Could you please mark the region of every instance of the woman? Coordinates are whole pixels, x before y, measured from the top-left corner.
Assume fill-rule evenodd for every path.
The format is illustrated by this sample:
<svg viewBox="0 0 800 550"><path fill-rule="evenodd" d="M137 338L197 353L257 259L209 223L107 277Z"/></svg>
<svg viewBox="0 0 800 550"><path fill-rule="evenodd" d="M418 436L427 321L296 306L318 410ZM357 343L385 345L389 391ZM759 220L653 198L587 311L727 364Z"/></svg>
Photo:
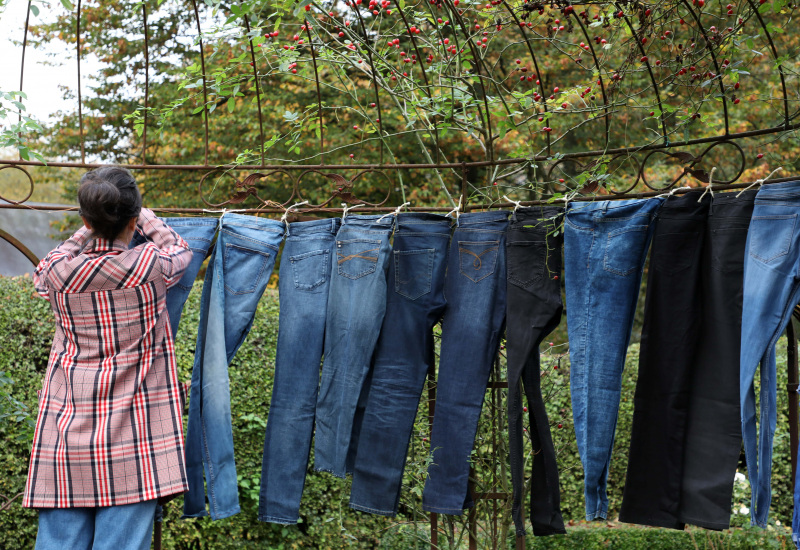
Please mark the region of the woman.
<svg viewBox="0 0 800 550"><path fill-rule="evenodd" d="M36 549L149 549L157 501L187 491L182 426L183 388L178 382L173 341L165 304L166 289L178 281L193 255L185 241L147 209L141 208L142 198L130 172L120 167L103 167L84 174L77 195L84 226L41 261L34 274L35 289L51 303L56 321L56 330L42 389L23 506L40 509ZM128 249L130 241L137 230L153 241Z"/></svg>

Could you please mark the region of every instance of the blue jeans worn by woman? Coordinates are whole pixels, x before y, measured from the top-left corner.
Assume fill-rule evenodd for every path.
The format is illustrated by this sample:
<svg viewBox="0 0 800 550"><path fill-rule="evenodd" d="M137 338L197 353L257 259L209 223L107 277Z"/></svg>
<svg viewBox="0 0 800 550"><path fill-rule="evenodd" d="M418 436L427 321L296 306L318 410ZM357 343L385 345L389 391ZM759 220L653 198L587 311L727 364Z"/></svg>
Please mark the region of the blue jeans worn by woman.
<svg viewBox="0 0 800 550"><path fill-rule="evenodd" d="M291 223L287 229L280 268L279 286L280 300L279 326L274 381L265 437L258 520L283 524L297 523L308 462L313 430L323 348L328 296L331 277L331 261L335 254L335 237L340 225L340 218Z"/></svg>
<svg viewBox="0 0 800 550"><path fill-rule="evenodd" d="M361 395L386 309L386 278L390 252L390 238L394 222L394 215L346 216L336 236L335 254L331 258L332 279L330 284L324 342L324 361L317 404L314 466L317 471L327 471L341 478L351 471L357 440L357 433L351 444L351 437L359 425L356 415L357 405L365 399Z"/></svg>
<svg viewBox="0 0 800 550"><path fill-rule="evenodd" d="M565 223L564 247L567 318L571 366L570 370L573 413L578 448L584 470L584 489L587 520L607 517L608 504L606 486L617 421L623 371L626 353L629 342L644 264L653 230L652 221L665 198L658 197L648 200L608 201L570 204Z"/></svg>
<svg viewBox="0 0 800 550"><path fill-rule="evenodd" d="M251 328L258 303L268 283L284 232L284 224L274 220L236 214L225 214L220 220L220 233L207 271L201 299L200 322L193 367L186 449L187 475L190 489L184 499L184 517L198 517L207 515L203 482L204 466L210 512L212 519L226 518L239 512L238 491L232 434L228 366Z"/></svg>
<svg viewBox="0 0 800 550"><path fill-rule="evenodd" d="M434 363L434 347L433 328L445 310L444 285L451 219L440 215L421 213L400 213L397 218L392 254L389 270L387 307L373 362L372 378L356 455L350 501L350 508L375 514L394 516L397 512L408 448L426 375Z"/></svg>
<svg viewBox="0 0 800 550"><path fill-rule="evenodd" d="M745 257L740 374L740 390L742 430L747 468L752 490L751 524L766 527L771 499L771 478L772 446L777 417L776 399L777 393L775 344L790 320L792 311L800 299L800 224L797 219L800 212L800 181L764 185L757 193L747 239L747 253ZM760 434L757 434L754 380L760 363Z"/></svg>

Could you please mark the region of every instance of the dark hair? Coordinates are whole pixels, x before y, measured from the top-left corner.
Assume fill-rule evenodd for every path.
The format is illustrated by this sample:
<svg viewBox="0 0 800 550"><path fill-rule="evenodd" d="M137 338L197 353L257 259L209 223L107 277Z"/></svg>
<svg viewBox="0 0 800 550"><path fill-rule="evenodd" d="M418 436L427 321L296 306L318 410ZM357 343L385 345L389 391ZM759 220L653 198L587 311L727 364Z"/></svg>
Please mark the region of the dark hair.
<svg viewBox="0 0 800 550"><path fill-rule="evenodd" d="M116 166L106 166L87 172L82 176L78 192L79 212L89 223L94 234L104 239L113 240L118 237L132 218L138 218L142 205L142 198L133 175L127 169Z"/></svg>

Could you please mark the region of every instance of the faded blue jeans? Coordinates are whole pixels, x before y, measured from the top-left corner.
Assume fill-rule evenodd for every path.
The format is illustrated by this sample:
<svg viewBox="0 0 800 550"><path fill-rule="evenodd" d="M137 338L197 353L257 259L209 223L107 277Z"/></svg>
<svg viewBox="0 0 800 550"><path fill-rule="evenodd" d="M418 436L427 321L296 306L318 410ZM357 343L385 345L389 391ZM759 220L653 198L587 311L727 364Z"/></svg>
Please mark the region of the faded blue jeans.
<svg viewBox="0 0 800 550"><path fill-rule="evenodd" d="M441 350L437 383L436 405L431 438L431 461L423 494L423 509L432 512L459 515L465 509L474 506L468 487L470 459L489 376L503 333L506 308L506 234L509 213L504 210L463 214L459 216L450 246L444 292L447 303L443 318Z"/></svg>
<svg viewBox="0 0 800 550"><path fill-rule="evenodd" d="M421 213L400 213L397 218L389 274L386 312L373 361L372 376L354 467L350 504L352 509L393 517L397 512L406 458L426 374L434 364L434 347L433 328L445 310L444 285L451 219L441 215Z"/></svg>
<svg viewBox="0 0 800 550"><path fill-rule="evenodd" d="M746 463L752 491L751 524L766 527L771 499L771 473L773 438L777 421L776 354L775 344L790 320L793 309L800 299L800 224L797 217L800 212L800 181L765 185L758 191L748 233L744 269L744 285L740 371L740 395L742 426ZM754 379L760 363L760 425L757 430Z"/></svg>
<svg viewBox="0 0 800 550"><path fill-rule="evenodd" d="M104 507L48 508L39 509L39 522L35 550L147 550L151 548L152 534L156 509L156 499L132 504Z"/></svg>
<svg viewBox="0 0 800 550"><path fill-rule="evenodd" d="M291 223L287 229L280 267L279 287L280 299L279 329L273 388L265 436L258 520L283 524L297 523L308 462L313 430L323 348L332 259L335 255L335 237L340 225L340 218Z"/></svg>
<svg viewBox="0 0 800 550"><path fill-rule="evenodd" d="M189 491L184 498L184 517L207 516L203 483L204 466L210 512L212 519L226 518L239 512L238 491L232 433L228 366L251 329L258 303L268 283L284 232L284 224L274 220L236 214L225 214L220 220L220 233L206 275L201 300L200 321L193 368L186 447L186 456Z"/></svg>
<svg viewBox="0 0 800 550"><path fill-rule="evenodd" d="M341 477L352 471L357 436L351 441L351 437L361 423L356 418L357 405L365 403L362 393L386 309L387 274L390 252L390 238L394 223L394 216L371 215L357 216L352 215L345 218L336 236L335 254L331 258L332 279L330 284L324 342L324 361L317 404L314 466L316 471L325 471Z"/></svg>
<svg viewBox="0 0 800 550"><path fill-rule="evenodd" d="M167 291L166 302L173 338L177 333L182 311L202 264L212 249L212 245L219 223L217 218L160 218L186 241L193 253L191 261L178 283ZM146 237L137 232L132 239L130 246L132 248L146 241Z"/></svg>
<svg viewBox="0 0 800 550"><path fill-rule="evenodd" d="M625 200L570 204L565 220L564 243L566 306L571 366L570 370L572 406L578 448L584 470L584 489L587 520L607 517L608 503L606 486L617 421L624 363L631 333L644 264L653 231L653 220L665 198L657 197L649 200Z"/></svg>

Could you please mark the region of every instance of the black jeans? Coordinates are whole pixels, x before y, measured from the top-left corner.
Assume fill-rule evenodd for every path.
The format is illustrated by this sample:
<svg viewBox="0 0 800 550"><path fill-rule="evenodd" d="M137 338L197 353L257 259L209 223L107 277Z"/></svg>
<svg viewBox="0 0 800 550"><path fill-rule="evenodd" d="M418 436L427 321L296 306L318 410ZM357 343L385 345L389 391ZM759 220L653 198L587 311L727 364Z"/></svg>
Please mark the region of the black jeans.
<svg viewBox="0 0 800 550"><path fill-rule="evenodd" d="M741 448L739 401L739 359L741 335L743 268L747 230L752 212L755 192L719 194L697 202L701 192L693 192L678 198L668 198L658 217L650 263L630 451L626 483L620 515L620 521L678 529L689 523L712 529L728 528L734 475Z"/></svg>
<svg viewBox="0 0 800 550"><path fill-rule="evenodd" d="M556 207L519 208L512 217L507 236L507 264L508 270L507 303L507 345L509 441L512 481L514 495L512 513L518 535L525 535L522 501L524 488L523 453L523 410L520 386L522 382L527 399L533 455L530 516L534 535L564 534L565 530L560 508L559 478L548 418L541 395L539 345L560 323L563 308L560 289L561 257L563 238L560 227L564 210Z"/></svg>

